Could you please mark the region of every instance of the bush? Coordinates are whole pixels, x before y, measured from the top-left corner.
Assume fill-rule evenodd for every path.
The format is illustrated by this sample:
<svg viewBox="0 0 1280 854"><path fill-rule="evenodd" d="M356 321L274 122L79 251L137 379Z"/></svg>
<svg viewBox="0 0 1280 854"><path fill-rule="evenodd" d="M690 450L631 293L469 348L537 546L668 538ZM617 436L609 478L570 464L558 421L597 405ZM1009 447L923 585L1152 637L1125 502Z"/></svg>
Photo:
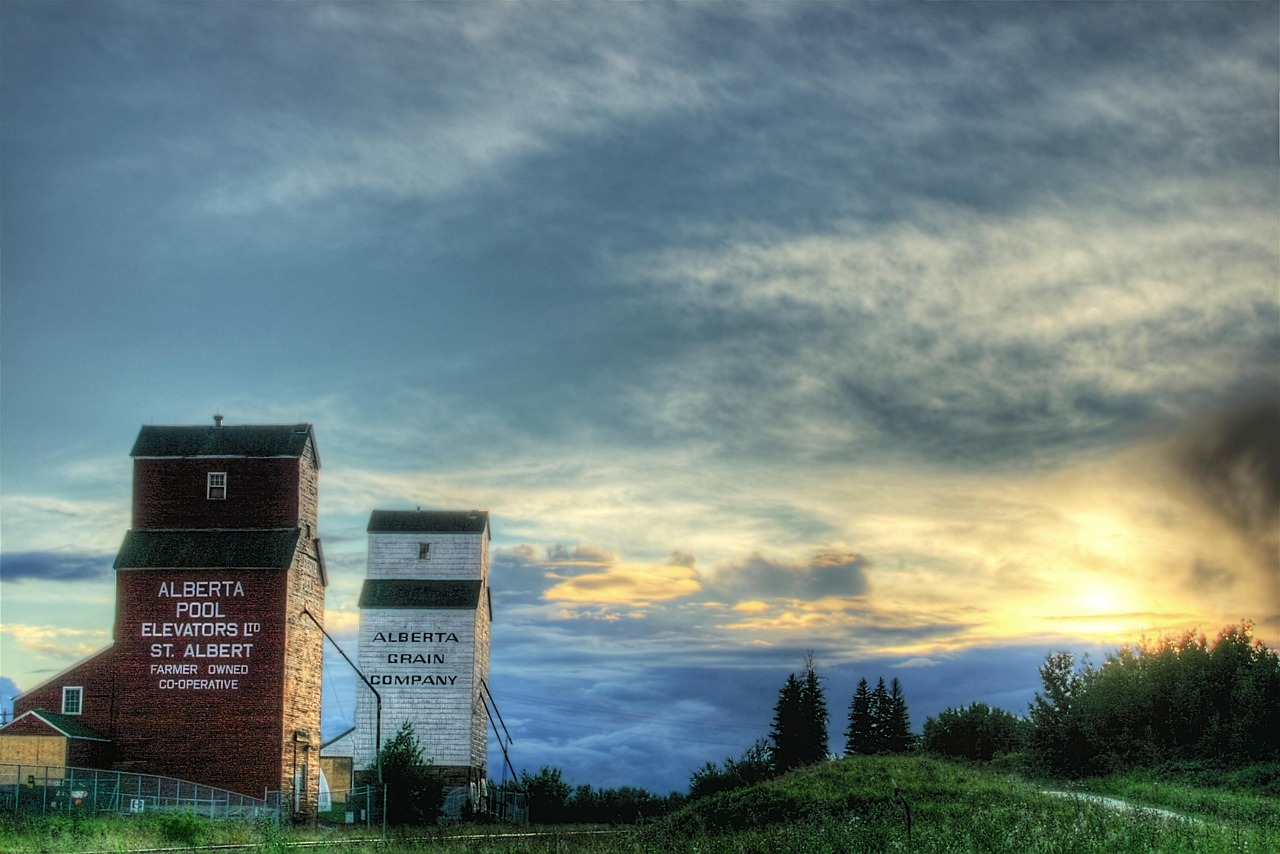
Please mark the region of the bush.
<svg viewBox="0 0 1280 854"><path fill-rule="evenodd" d="M163 840L176 844L193 847L205 842L209 834L209 829L206 821L187 811L166 812L156 818L157 831Z"/></svg>
<svg viewBox="0 0 1280 854"><path fill-rule="evenodd" d="M962 709L950 708L925 721L923 733L923 749L939 755L981 761L990 761L999 754L1010 754L1021 750L1025 743L1026 722L1006 711L979 702Z"/></svg>

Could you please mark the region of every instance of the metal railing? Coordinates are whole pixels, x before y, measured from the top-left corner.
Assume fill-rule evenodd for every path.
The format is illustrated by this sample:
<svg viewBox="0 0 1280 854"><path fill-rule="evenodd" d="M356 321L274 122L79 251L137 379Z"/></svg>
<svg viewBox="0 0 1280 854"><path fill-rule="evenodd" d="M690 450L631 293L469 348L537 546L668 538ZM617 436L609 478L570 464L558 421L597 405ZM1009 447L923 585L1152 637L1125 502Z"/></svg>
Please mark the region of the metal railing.
<svg viewBox="0 0 1280 854"><path fill-rule="evenodd" d="M71 813L96 814L106 813L137 814L152 812L185 811L204 817L224 819L280 821L282 799L265 800L184 780L128 772L61 766L43 766L0 763L0 812L32 814Z"/></svg>

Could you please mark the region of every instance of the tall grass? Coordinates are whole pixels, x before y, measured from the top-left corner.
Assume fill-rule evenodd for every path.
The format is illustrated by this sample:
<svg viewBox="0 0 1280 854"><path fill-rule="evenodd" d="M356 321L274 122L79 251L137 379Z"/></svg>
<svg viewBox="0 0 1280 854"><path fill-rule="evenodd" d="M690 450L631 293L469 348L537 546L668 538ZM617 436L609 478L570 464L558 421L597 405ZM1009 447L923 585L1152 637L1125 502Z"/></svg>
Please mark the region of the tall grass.
<svg viewBox="0 0 1280 854"><path fill-rule="evenodd" d="M1035 786L972 766L957 765L923 756L903 757L857 757L816 766L758 786L693 802L647 831L646 845L655 850L741 851L758 850L809 851L1030 852L1280 852L1270 813L1213 820L1172 820L1148 811L1123 811L1082 799L1062 799L1040 793ZM910 838L903 804L893 794L894 779L911 809Z"/></svg>

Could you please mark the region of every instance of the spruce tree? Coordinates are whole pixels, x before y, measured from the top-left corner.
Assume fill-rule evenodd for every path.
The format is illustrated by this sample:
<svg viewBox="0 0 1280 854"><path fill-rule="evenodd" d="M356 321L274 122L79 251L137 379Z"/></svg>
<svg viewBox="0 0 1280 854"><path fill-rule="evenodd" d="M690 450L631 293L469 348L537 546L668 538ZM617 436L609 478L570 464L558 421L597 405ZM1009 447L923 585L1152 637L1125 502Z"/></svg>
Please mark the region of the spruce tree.
<svg viewBox="0 0 1280 854"><path fill-rule="evenodd" d="M846 733L845 755L873 753L872 736L871 693L866 678L862 677L859 682L851 702Z"/></svg>
<svg viewBox="0 0 1280 854"><path fill-rule="evenodd" d="M887 751L887 742L886 738L889 727L890 704L889 696L882 676L871 696L869 711L871 726L868 753L881 753Z"/></svg>
<svg viewBox="0 0 1280 854"><path fill-rule="evenodd" d="M806 670L804 679L801 685L801 710L803 722L802 738L800 756L802 764L810 764L825 760L828 754L828 713L824 692L810 656L806 661Z"/></svg>
<svg viewBox="0 0 1280 854"><path fill-rule="evenodd" d="M884 749L894 753L905 752L910 749L912 741L908 712L900 681L896 677L892 679L888 699L888 711L886 715L886 730L884 740Z"/></svg>
<svg viewBox="0 0 1280 854"><path fill-rule="evenodd" d="M804 727L804 716L801 702L802 684L793 672L787 678L780 692L774 715L770 737L773 743L772 750L772 758L774 766L781 774L801 765L801 733Z"/></svg>
<svg viewBox="0 0 1280 854"><path fill-rule="evenodd" d="M806 660L804 677L800 678L794 673L790 674L780 692L771 730L773 764L779 773L826 759L828 749L827 710L824 693L810 657Z"/></svg>

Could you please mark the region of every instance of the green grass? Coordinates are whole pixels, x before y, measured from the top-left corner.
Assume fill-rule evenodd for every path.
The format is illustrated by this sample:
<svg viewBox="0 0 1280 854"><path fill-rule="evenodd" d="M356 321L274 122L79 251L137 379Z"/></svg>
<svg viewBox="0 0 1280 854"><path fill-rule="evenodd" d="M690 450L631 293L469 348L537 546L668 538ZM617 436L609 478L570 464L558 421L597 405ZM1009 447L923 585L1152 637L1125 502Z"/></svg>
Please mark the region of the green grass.
<svg viewBox="0 0 1280 854"><path fill-rule="evenodd" d="M1137 770L1082 781L1078 786L1084 791L1108 795L1146 806L1161 808L1211 821L1223 821L1253 824L1269 829L1280 838L1280 763L1263 763L1229 771L1192 765L1174 766L1153 770Z"/></svg>
<svg viewBox="0 0 1280 854"><path fill-rule="evenodd" d="M328 854L459 852L516 852L522 854L643 852L647 854L767 852L1042 852L1207 852L1280 852L1280 804L1268 787L1274 782L1268 768L1225 772L1212 779L1188 773L1132 774L1085 782L1080 788L1193 815L1192 821L1170 820L1148 811L1119 811L1100 804L1042 794L1039 785L983 766L956 764L924 756L854 758L825 763L758 785L696 801L649 825L606 835L591 835L588 828L544 828L547 836L510 838L520 827L489 825L392 831L387 846L371 847L352 838L369 838L363 829L272 828L213 822L188 816L109 817L79 820L63 816L28 821L0 816L0 851L44 852L111 851L204 844L248 843L260 854L283 854L289 841L325 839ZM913 826L909 843L903 802L893 796L894 779L911 808Z"/></svg>
<svg viewBox="0 0 1280 854"><path fill-rule="evenodd" d="M697 850L701 852L778 851L1057 852L1280 852L1280 836L1274 832L1278 807L1271 803L1258 813L1224 808L1199 813L1213 818L1187 822L1167 819L1147 811L1119 811L1101 804L1046 795L1033 784L978 767L950 763L924 756L862 757L827 763L748 789L723 794L689 804L646 832L651 850ZM892 795L895 778L911 810L913 825L909 843L904 806ZM1200 796L1212 804L1219 793L1200 789Z"/></svg>

